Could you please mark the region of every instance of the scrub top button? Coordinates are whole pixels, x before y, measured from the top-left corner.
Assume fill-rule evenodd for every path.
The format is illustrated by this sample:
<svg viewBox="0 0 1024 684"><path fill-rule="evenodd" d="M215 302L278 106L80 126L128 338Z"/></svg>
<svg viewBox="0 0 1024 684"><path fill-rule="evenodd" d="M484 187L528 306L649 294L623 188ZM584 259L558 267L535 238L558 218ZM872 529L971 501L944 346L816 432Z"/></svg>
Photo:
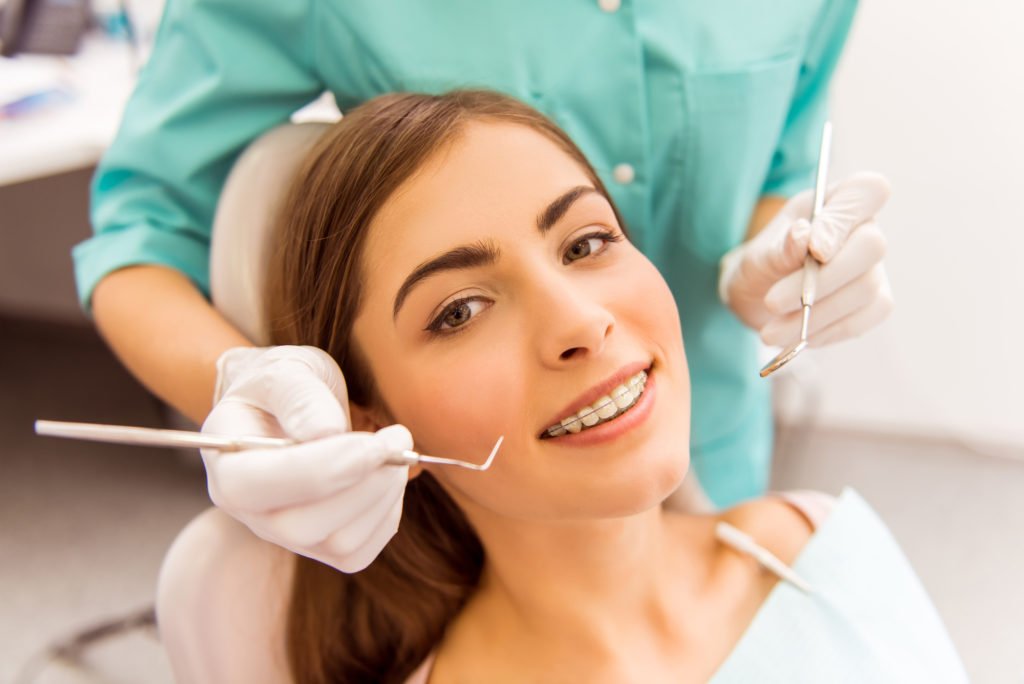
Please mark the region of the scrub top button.
<svg viewBox="0 0 1024 684"><path fill-rule="evenodd" d="M616 11L620 8L621 4L621 0L598 0L598 5L603 11L611 13Z"/></svg>
<svg viewBox="0 0 1024 684"><path fill-rule="evenodd" d="M624 185L629 184L635 179L635 169L629 164L624 163L616 166L613 171L613 176L615 181Z"/></svg>

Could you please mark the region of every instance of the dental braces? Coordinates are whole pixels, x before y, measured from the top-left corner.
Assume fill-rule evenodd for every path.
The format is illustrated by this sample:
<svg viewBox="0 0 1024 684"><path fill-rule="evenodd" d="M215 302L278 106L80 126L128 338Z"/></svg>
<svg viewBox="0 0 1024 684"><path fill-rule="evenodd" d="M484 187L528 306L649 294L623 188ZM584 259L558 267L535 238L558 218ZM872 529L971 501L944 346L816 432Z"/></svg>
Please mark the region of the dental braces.
<svg viewBox="0 0 1024 684"><path fill-rule="evenodd" d="M592 407L584 413L578 415L571 421L553 425L546 429L544 434L549 437L557 437L573 431L567 427L581 424L579 432L585 427L592 427L598 424L603 420L610 420L633 406L638 401L644 390L641 388L639 392L632 394L636 386L646 387L647 373L642 370L643 375L642 379L631 378L624 384L630 392L631 399L624 407L620 407L615 402L614 398L609 397L607 401L598 406ZM610 404L615 405L615 411L605 419L600 416L590 425L586 425L586 419L599 413L607 408Z"/></svg>

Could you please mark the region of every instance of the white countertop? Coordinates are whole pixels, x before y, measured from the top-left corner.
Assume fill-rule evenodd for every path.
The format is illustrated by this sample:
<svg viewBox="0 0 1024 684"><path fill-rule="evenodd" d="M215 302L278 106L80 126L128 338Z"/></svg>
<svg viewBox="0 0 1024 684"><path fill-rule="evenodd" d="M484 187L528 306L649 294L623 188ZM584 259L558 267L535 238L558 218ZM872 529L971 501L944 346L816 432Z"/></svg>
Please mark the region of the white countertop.
<svg viewBox="0 0 1024 684"><path fill-rule="evenodd" d="M128 43L90 36L83 41L81 51L72 57L22 55L12 58L0 58L0 106L32 93L53 89L69 93L67 101L57 101L13 118L0 118L0 187L94 165L112 140L120 122L122 111L135 83L135 59Z"/></svg>

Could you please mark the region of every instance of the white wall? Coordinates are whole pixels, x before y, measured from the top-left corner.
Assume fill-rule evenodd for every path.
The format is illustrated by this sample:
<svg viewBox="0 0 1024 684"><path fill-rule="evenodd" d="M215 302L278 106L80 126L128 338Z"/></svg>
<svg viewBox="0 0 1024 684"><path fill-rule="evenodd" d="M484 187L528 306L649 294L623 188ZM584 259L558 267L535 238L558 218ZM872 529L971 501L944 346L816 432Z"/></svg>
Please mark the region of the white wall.
<svg viewBox="0 0 1024 684"><path fill-rule="evenodd" d="M833 87L834 150L831 177L835 180L863 167L882 171L891 180L894 194L879 220L889 240L887 267L898 308L884 325L857 340L816 351L802 369L795 368L785 382L807 389L818 401L780 402L783 419L802 420L801 407L813 403L817 423L823 426L961 439L984 450L1024 455L1024 3L1019 0L980 0L972 4L948 0L863 0Z"/></svg>

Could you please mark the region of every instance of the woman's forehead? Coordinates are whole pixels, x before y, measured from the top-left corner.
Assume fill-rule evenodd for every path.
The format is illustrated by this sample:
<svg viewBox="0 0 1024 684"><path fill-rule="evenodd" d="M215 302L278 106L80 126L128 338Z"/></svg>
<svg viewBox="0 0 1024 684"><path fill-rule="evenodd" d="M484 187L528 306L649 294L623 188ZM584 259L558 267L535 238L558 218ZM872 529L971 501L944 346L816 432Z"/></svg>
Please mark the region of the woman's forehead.
<svg viewBox="0 0 1024 684"><path fill-rule="evenodd" d="M452 142L434 153L385 203L372 222L366 246L365 261L371 268L379 267L403 256L409 259L424 258L459 243L489 237L506 236L511 227L530 228L538 214L550 201L570 187L593 184L586 171L556 143L537 131L522 125L500 122L470 122L463 133Z"/></svg>

